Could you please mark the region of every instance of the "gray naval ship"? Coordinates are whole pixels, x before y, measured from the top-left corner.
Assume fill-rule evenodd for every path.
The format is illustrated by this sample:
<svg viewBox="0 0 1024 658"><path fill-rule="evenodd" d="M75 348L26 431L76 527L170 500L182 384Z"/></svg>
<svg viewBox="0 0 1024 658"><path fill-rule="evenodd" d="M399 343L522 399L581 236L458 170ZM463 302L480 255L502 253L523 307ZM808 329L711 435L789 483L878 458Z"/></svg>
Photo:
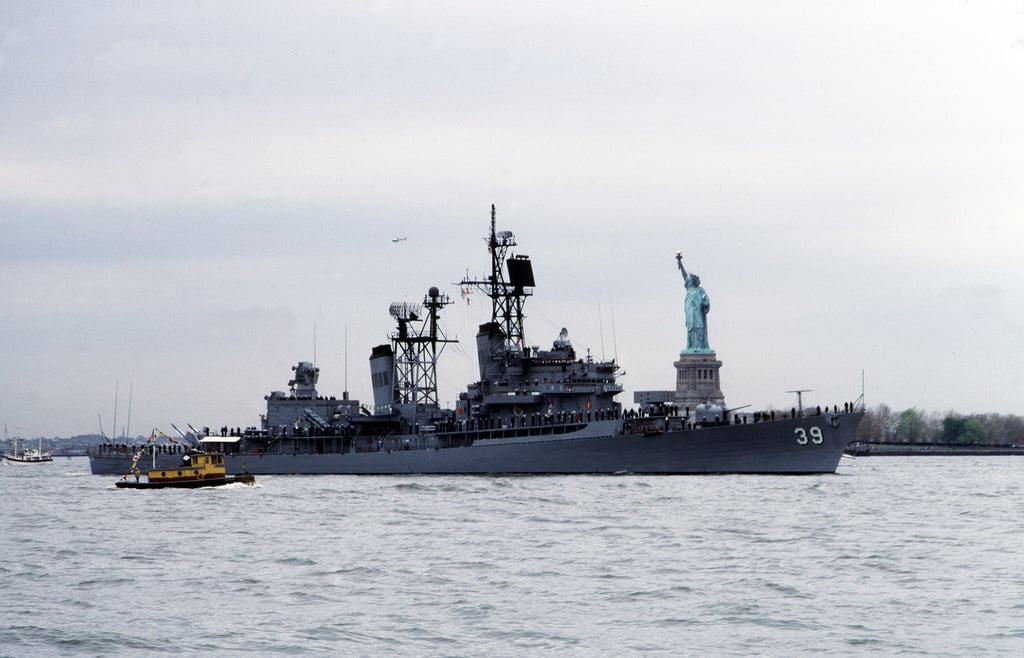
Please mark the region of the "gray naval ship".
<svg viewBox="0 0 1024 658"><path fill-rule="evenodd" d="M460 394L454 409L438 405L437 361L448 340L441 329L441 312L452 300L432 286L420 304L396 303L389 310L397 325L388 342L373 348L369 360L373 394L372 411L344 394L340 399L322 396L315 390L320 370L308 361L294 366L288 392L276 391L266 397L267 410L258 427L205 429L187 437L198 448L225 452L228 473L283 474L701 474L729 473L812 474L833 473L863 414L850 403L842 409L738 414L715 403L681 406L669 395L640 395L637 409L624 409L615 397L623 391L617 379L621 372L617 362L578 356L564 328L548 349L528 345L524 328L524 306L536 287L530 257L513 253L515 238L510 231L496 231L493 205L489 236L490 274L461 281L461 290L478 289L490 299L491 319L475 335L480 377ZM163 468L182 464L182 454L192 448L181 444L149 445L139 451L127 446L94 451L90 456L93 473L125 473L140 452ZM683 271L689 289L694 280Z"/></svg>

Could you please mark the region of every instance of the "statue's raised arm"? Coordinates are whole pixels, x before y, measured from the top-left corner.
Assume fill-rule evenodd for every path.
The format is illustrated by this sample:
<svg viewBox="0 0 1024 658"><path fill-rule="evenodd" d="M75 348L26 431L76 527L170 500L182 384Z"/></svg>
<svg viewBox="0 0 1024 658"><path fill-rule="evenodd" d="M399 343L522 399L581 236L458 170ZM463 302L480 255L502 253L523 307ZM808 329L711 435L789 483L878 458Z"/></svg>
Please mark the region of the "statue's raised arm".
<svg viewBox="0 0 1024 658"><path fill-rule="evenodd" d="M687 280L687 273L683 265L682 260L682 252L677 250L676 255L677 265L682 275L685 284Z"/></svg>

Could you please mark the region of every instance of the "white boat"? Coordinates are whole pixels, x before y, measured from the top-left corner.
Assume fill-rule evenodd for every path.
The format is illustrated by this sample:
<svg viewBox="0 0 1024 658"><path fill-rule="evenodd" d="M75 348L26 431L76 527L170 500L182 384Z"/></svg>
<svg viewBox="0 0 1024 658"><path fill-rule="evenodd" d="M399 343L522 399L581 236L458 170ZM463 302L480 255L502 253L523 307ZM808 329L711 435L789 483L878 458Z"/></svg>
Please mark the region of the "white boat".
<svg viewBox="0 0 1024 658"><path fill-rule="evenodd" d="M52 462L54 457L48 452L43 452L42 447L42 439L40 438L38 448L33 448L18 450L18 438L15 437L11 449L3 454L2 461L7 462L24 464L45 463Z"/></svg>

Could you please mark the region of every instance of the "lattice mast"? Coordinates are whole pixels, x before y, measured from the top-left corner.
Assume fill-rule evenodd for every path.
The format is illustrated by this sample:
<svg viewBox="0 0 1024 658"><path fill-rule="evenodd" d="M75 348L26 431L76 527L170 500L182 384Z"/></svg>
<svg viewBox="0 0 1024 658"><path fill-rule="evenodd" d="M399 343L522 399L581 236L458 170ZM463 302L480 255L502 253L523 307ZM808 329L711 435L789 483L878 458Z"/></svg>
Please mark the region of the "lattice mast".
<svg viewBox="0 0 1024 658"><path fill-rule="evenodd" d="M440 312L443 307L452 303L448 296L440 293L437 287L431 287L424 299L422 306L405 302L393 303L389 311L398 324L398 331L391 336L395 354L394 377L396 406L414 409L413 418L421 410L438 408L437 376L436 369L438 358L446 343L457 341L447 339L439 325Z"/></svg>
<svg viewBox="0 0 1024 658"><path fill-rule="evenodd" d="M463 287L470 285L480 290L492 300L492 321L500 326L505 336L506 349L517 349L525 345L524 322L525 316L523 312L526 298L533 294L532 289L535 285L531 262L528 256L508 256L509 249L516 246L514 234L510 231L496 231L496 209L492 203L491 213L490 234L486 239L491 259L491 273L487 280L474 280L467 277L460 283ZM507 264L508 277L506 277L502 264Z"/></svg>

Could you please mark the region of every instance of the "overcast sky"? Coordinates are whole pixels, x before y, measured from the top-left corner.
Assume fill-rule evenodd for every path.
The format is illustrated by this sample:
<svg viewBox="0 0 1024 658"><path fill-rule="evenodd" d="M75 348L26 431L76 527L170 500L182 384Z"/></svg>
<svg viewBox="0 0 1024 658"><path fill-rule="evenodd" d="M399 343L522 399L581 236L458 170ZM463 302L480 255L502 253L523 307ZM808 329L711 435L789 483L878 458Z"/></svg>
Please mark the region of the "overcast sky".
<svg viewBox="0 0 1024 658"><path fill-rule="evenodd" d="M286 390L295 362L316 359L322 393L371 401L367 358L393 329L388 303L420 300L432 284L453 296L443 320L448 335L463 342L444 351L439 375L445 403L477 376L473 336L489 309L480 295L465 304L453 282L484 273L490 204L533 261L538 286L527 307L526 341L548 348L564 325L578 353L618 359L624 370L622 403L632 404L634 390L674 388L674 361L685 344L682 282L673 257L678 249L710 295L709 338L720 359L727 405L789 408L799 387L810 404L841 404L860 395L863 372L868 406L1024 414L1024 3L928 0L920 2L386 2L6 2L0 6L0 418L12 436L60 436L114 430L125 430L131 389L130 434L147 434L152 427L256 425L270 390Z"/></svg>

